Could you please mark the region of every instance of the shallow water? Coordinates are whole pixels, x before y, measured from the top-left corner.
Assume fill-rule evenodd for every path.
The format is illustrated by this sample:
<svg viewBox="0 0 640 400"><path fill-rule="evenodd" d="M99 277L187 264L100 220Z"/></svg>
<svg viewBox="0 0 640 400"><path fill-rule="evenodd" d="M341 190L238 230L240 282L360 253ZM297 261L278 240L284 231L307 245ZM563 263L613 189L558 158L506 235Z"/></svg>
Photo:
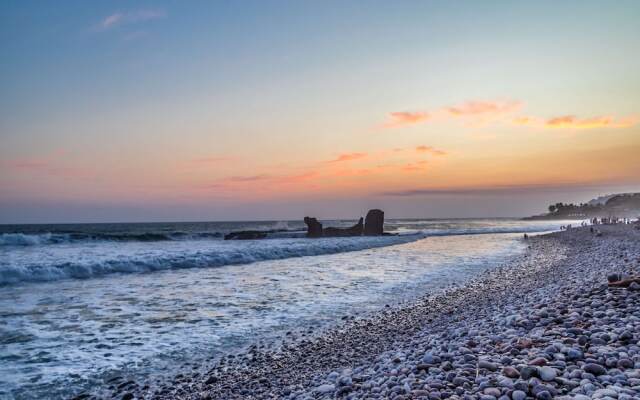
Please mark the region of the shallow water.
<svg viewBox="0 0 640 400"><path fill-rule="evenodd" d="M525 246L520 234L498 233L430 237L424 240L422 234L394 237L305 240L288 238L245 242L180 241L159 243L84 243L82 252L77 243L19 247L10 252L13 263L41 260L40 266L58 263L66 257L69 263L98 265L110 260L132 260L146 272L149 259L158 259L158 266L173 258L194 259L206 253L208 259L224 245L243 254L277 254L276 259L254 262L249 258L236 260L238 265L220 264L215 268L162 268L151 273L118 273L84 274L92 279L62 279L45 282L17 282L0 287L0 395L19 398L65 397L91 387L102 387L105 379L117 375L132 375L143 381L146 376L172 373L183 363L209 359L228 351L235 351L258 340L266 341L283 336L286 331L328 326L344 316L374 311L387 304L413 299L427 291L435 291L465 280L522 252ZM522 227L525 231L548 230L552 226L539 224ZM404 230L414 229L414 222Z"/></svg>

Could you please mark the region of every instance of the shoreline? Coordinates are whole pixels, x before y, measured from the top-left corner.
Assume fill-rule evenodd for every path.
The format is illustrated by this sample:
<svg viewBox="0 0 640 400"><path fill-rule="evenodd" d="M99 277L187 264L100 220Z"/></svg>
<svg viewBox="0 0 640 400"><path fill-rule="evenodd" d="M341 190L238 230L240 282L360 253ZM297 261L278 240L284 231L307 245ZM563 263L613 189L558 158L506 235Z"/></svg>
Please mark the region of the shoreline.
<svg viewBox="0 0 640 400"><path fill-rule="evenodd" d="M582 346L579 332L565 326L586 318L587 330L594 316L614 312L606 308L604 312L578 316L570 311L574 305L590 298L617 296L640 304L640 293L626 289L606 289L607 273L634 272L640 271L640 232L631 226L618 225L604 228L602 237L592 236L586 228L531 237L525 254L505 266L500 266L483 273L465 285L394 307L365 318L347 317L344 323L310 338L292 338L276 350L263 350L253 346L246 353L224 358L208 373L185 372L159 388L124 386L112 394L114 398L155 398L159 399L276 398L451 398L514 399L555 397L570 393L574 395L607 394L609 384L583 370L589 359L591 340ZM637 345L638 334L631 330L630 346L612 366L623 365L618 382L625 376L629 384L615 393L621 399L640 394L640 350ZM544 336L550 326L565 331L552 337ZM568 364L566 351L583 355ZM637 316L631 313L633 320L624 322L640 328ZM629 329L625 333L619 332L610 335L627 338ZM597 346L607 345L602 339L594 338ZM603 358L601 367L607 368L609 360Z"/></svg>

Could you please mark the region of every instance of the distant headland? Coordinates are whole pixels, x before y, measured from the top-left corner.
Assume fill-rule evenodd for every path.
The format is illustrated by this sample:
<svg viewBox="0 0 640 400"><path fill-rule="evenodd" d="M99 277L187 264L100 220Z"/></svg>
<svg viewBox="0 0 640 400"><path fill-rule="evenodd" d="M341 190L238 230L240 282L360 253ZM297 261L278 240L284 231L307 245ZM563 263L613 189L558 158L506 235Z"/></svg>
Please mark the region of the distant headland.
<svg viewBox="0 0 640 400"><path fill-rule="evenodd" d="M549 204L547 213L524 218L526 220L575 219L608 218L635 218L640 217L640 193L624 193L620 194L613 194L596 198L586 203L576 204L571 203L567 204L563 203Z"/></svg>

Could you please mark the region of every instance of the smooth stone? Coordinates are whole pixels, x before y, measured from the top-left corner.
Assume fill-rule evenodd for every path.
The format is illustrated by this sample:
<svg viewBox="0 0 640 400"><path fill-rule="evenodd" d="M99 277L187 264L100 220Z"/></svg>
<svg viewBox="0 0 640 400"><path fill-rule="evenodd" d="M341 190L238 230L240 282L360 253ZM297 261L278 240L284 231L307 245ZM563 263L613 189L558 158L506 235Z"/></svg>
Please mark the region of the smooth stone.
<svg viewBox="0 0 640 400"><path fill-rule="evenodd" d="M497 365L488 361L484 360L480 360L478 363L479 368L487 369L488 370L493 372L497 370Z"/></svg>
<svg viewBox="0 0 640 400"><path fill-rule="evenodd" d="M618 394L615 390L609 389L603 388L605 389L599 389L594 392L592 396L594 398L610 397L617 398Z"/></svg>
<svg viewBox="0 0 640 400"><path fill-rule="evenodd" d="M494 387L490 387L485 389L484 389L483 393L487 395L489 395L493 396L497 398L501 396L501 391L498 389Z"/></svg>
<svg viewBox="0 0 640 400"><path fill-rule="evenodd" d="M316 392L325 394L327 393L331 393L335 391L335 386L332 384L325 384L318 386L315 390Z"/></svg>
<svg viewBox="0 0 640 400"><path fill-rule="evenodd" d="M546 366L539 368L539 375L542 380L547 382L552 381L555 379L557 375L557 371L553 368Z"/></svg>
<svg viewBox="0 0 640 400"><path fill-rule="evenodd" d="M521 378L527 380L538 375L538 370L534 367L528 366L524 366L520 371Z"/></svg>
<svg viewBox="0 0 640 400"><path fill-rule="evenodd" d="M549 362L548 361L546 358L542 357L537 357L529 362L530 365L541 366L545 365Z"/></svg>
<svg viewBox="0 0 640 400"><path fill-rule="evenodd" d="M583 366L583 370L586 372L590 373L597 376L606 374L607 372L606 368L598 364L592 363L588 363Z"/></svg>
<svg viewBox="0 0 640 400"><path fill-rule="evenodd" d="M520 390L516 390L512 392L511 396L512 400L525 400L527 396L528 395L524 392Z"/></svg>
<svg viewBox="0 0 640 400"><path fill-rule="evenodd" d="M541 400L552 400L553 397L552 396L547 390L539 392L536 395L536 399Z"/></svg>
<svg viewBox="0 0 640 400"><path fill-rule="evenodd" d="M627 358L620 358L622 359L618 360L617 365L618 368L629 369L634 368L634 362L631 360Z"/></svg>
<svg viewBox="0 0 640 400"><path fill-rule="evenodd" d="M512 378L519 378L520 376L520 372L515 368L510 366L506 366L508 367L503 368L502 374L507 377Z"/></svg>

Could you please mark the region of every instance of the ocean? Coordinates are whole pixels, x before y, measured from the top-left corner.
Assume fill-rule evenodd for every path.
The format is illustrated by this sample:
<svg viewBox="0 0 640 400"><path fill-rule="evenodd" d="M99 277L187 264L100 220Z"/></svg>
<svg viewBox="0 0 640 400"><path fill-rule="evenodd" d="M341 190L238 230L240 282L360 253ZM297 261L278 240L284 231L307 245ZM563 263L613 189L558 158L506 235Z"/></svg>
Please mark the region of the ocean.
<svg viewBox="0 0 640 400"><path fill-rule="evenodd" d="M289 331L317 332L336 323L345 315L363 316L389 305L397 304L459 284L522 253L527 246L521 235L556 230L568 221L522 221L514 219L457 219L445 220L409 219L385 221L385 229L394 236L305 239L303 221L34 225L0 225L0 398L32 399L47 398L66 398L84 391L105 395L109 379L123 375L143 382L178 373L181 368L204 368L219 355L237 352L254 343L272 347ZM241 230L268 230L268 239L243 241L224 241L224 234ZM355 221L323 221L326 226L349 226Z"/></svg>

